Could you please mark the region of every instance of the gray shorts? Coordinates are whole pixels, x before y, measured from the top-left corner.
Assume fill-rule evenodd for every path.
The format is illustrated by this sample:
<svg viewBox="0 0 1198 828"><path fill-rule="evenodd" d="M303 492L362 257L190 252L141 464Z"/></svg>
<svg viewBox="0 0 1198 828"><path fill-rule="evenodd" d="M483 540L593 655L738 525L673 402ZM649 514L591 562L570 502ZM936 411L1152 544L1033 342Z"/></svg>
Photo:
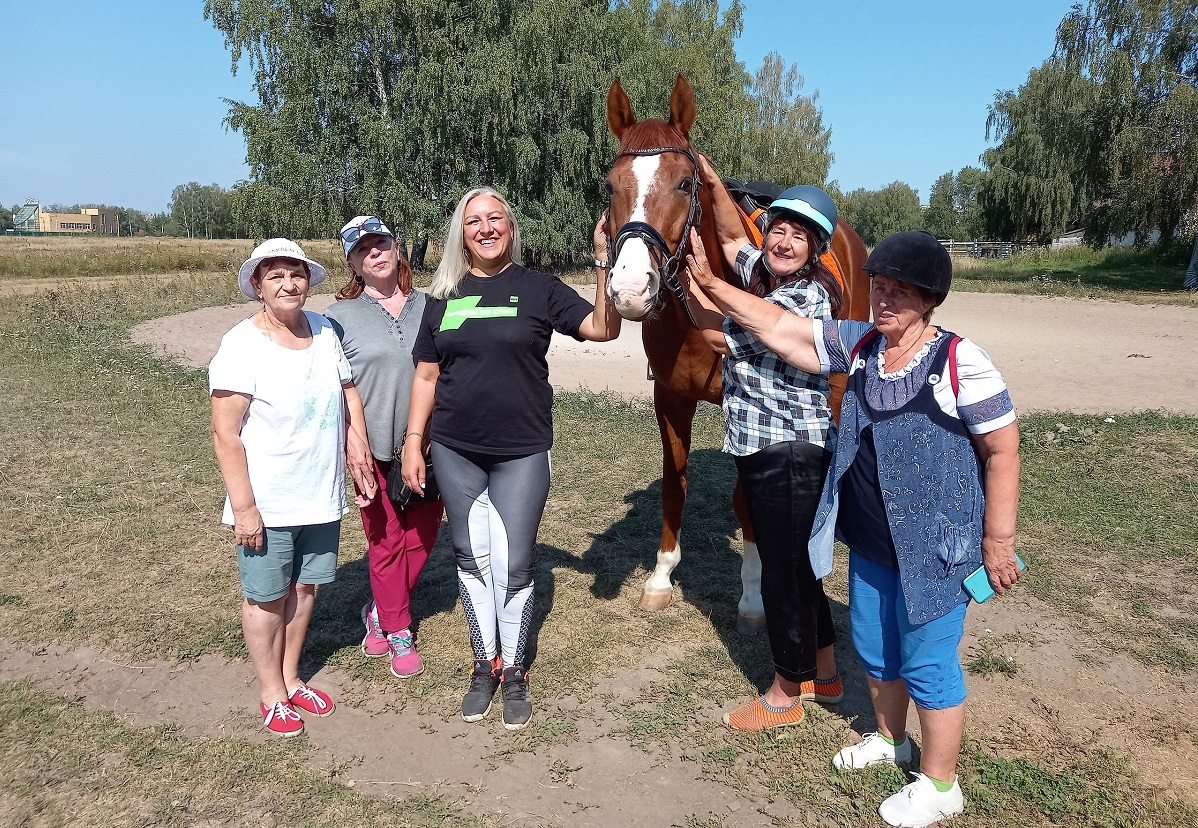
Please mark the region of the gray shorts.
<svg viewBox="0 0 1198 828"><path fill-rule="evenodd" d="M252 549L239 545L237 549L238 563L243 593L246 598L259 603L271 602L286 596L293 583L323 584L332 582L335 578L340 531L340 521L314 525L265 528L262 549Z"/></svg>

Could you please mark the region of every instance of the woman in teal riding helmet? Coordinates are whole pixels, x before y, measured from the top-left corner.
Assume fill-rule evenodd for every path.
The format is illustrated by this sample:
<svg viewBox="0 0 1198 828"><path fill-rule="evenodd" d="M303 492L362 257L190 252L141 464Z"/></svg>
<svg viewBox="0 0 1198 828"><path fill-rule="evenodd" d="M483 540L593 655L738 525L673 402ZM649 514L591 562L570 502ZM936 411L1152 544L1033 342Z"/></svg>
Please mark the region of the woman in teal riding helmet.
<svg viewBox="0 0 1198 828"><path fill-rule="evenodd" d="M736 729L760 730L797 724L804 719L803 700L835 705L844 696L833 651L834 633L829 604L807 555L807 546L834 439L827 376L794 369L739 324L707 304L699 317L706 341L724 357L722 371L726 436L723 450L733 455L748 505L751 525L762 566L762 599L774 665L773 685L761 696L723 716L726 724ZM761 250L750 243L732 199L704 158L701 167L704 180L712 184L717 231L724 255L749 291L792 314L830 321L843 303L842 293L834 276L819 260L828 247L837 222L836 206L825 192L814 186L796 186L783 191L770 206Z"/></svg>

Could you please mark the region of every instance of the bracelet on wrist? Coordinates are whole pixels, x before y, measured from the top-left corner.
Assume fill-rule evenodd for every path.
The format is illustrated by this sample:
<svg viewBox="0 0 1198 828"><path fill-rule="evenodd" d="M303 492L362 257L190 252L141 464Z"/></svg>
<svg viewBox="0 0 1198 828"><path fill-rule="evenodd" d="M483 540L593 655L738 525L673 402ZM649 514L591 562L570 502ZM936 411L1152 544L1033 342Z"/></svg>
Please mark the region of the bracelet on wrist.
<svg viewBox="0 0 1198 828"><path fill-rule="evenodd" d="M605 261L595 258L594 261L594 267L602 269L610 269L611 263L607 261Z"/></svg>
<svg viewBox="0 0 1198 828"><path fill-rule="evenodd" d="M405 438L407 436L423 436L422 432L416 431L410 431L405 434Z"/></svg>

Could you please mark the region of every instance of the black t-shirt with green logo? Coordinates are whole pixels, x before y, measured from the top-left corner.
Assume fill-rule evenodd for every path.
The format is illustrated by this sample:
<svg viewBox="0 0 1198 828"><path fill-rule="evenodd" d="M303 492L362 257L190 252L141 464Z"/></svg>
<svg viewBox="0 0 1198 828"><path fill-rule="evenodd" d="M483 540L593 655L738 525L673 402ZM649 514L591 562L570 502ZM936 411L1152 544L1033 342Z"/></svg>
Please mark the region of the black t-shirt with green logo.
<svg viewBox="0 0 1198 828"><path fill-rule="evenodd" d="M523 455L548 450L552 444L552 389L548 380L547 352L553 330L578 338L579 327L593 306L556 277L512 264L499 274L484 279L468 273L459 285L457 297L446 300L428 299L413 353L414 362L439 362L440 370L431 427L431 439L453 448L502 455Z"/></svg>

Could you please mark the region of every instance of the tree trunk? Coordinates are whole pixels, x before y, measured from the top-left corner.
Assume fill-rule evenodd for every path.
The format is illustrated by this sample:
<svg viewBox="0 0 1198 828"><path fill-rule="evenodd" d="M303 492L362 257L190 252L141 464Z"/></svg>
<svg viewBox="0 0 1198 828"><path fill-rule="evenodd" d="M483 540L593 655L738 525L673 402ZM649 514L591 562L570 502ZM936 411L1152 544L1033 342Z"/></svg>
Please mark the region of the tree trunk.
<svg viewBox="0 0 1198 828"><path fill-rule="evenodd" d="M425 271L425 260L428 244L428 237L424 234L420 234L413 246L411 255L409 258L409 263L413 270L420 271Z"/></svg>

